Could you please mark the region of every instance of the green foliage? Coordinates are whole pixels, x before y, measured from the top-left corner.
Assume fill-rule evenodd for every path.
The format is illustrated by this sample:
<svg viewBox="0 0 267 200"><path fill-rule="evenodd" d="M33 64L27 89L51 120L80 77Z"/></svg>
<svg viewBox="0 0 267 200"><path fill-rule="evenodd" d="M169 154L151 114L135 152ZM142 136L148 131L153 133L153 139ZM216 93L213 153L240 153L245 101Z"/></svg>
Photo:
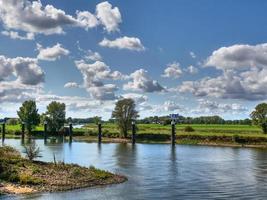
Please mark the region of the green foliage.
<svg viewBox="0 0 267 200"><path fill-rule="evenodd" d="M27 133L31 133L32 129L37 125L40 123L40 116L38 113L38 108L37 110L35 101L31 100L27 101L25 101L19 109L19 111L17 111L17 113L20 119L20 121L25 123L26 129L29 132Z"/></svg>
<svg viewBox="0 0 267 200"><path fill-rule="evenodd" d="M19 124L19 120L15 118L11 118L7 120L6 124L9 125L18 125Z"/></svg>
<svg viewBox="0 0 267 200"><path fill-rule="evenodd" d="M96 125L100 123L101 123L102 118L98 116L94 116L96 117L93 117L94 122Z"/></svg>
<svg viewBox="0 0 267 200"><path fill-rule="evenodd" d="M19 176L19 182L20 184L29 185L38 185L42 183L43 181L41 179L34 177L29 174L25 173L21 173Z"/></svg>
<svg viewBox="0 0 267 200"><path fill-rule="evenodd" d="M194 127L188 126L186 126L184 129L185 132L193 132L196 131L192 128Z"/></svg>
<svg viewBox="0 0 267 200"><path fill-rule="evenodd" d="M47 107L46 118L48 127L48 131L51 132L59 132L60 129L64 126L65 120L66 110L65 112L66 107L64 103L59 103L61 102L52 101Z"/></svg>
<svg viewBox="0 0 267 200"><path fill-rule="evenodd" d="M120 131L120 136L126 138L128 133L128 130L130 130L132 120L135 120L138 116L139 118L138 113L135 109L135 104L134 100L130 99L122 99L118 101L117 102L114 110L112 113L112 118L116 118L116 122Z"/></svg>
<svg viewBox="0 0 267 200"><path fill-rule="evenodd" d="M253 123L261 127L264 134L267 134L267 103L260 103L262 104L258 104L255 108L255 109L250 115L253 121Z"/></svg>

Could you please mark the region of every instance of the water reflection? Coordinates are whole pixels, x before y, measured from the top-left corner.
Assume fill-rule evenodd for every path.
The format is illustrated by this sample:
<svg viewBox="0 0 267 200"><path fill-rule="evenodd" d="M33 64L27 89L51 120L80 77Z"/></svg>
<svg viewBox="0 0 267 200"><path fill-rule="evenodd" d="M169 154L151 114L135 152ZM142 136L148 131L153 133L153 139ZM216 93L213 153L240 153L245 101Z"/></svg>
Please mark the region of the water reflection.
<svg viewBox="0 0 267 200"><path fill-rule="evenodd" d="M21 196L16 199L62 199L66 200L73 199L106 199L110 200L125 199L214 199L266 199L267 193L267 150L231 148L177 145L175 148L170 145L130 144L106 144L73 142L70 147L68 141L55 138L49 138L46 144L41 140L35 141L41 149L43 157L39 159L46 161L53 161L53 154L55 154L57 160L64 160L68 163L77 163L84 166L88 166L93 165L100 168L114 172L127 175L128 179L126 183L99 188L78 190L66 192L37 194L25 196ZM5 139L5 143L13 146L22 151L21 141Z"/></svg>

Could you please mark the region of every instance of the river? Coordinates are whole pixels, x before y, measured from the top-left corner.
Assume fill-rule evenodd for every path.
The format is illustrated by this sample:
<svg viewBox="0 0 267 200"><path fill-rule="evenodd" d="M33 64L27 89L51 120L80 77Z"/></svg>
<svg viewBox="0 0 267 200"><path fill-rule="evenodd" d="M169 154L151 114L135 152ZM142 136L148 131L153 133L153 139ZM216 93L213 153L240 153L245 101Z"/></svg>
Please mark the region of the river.
<svg viewBox="0 0 267 200"><path fill-rule="evenodd" d="M53 155L55 154L56 160L68 163L76 163L83 166L92 166L128 176L129 180L122 184L104 187L90 188L65 192L49 193L44 193L31 195L13 196L5 196L0 199L55 199L74 200L101 199L116 200L125 199L129 200L134 199L191 199L267 199L267 151L259 149L241 148L199 146L187 145L178 145L173 148L167 144L137 144L133 146L130 144L103 144L79 142L74 142L70 144L66 142L55 141L44 144L43 140L35 140L42 151L42 156L39 160L48 161L53 161ZM6 139L5 144L10 145L22 151L21 141L16 139Z"/></svg>

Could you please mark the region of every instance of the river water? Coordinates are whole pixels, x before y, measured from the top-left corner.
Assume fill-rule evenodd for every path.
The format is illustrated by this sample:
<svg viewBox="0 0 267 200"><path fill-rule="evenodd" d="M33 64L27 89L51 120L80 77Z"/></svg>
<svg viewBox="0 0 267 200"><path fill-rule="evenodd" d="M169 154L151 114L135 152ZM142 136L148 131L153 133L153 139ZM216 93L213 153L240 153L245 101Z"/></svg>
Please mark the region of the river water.
<svg viewBox="0 0 267 200"><path fill-rule="evenodd" d="M54 153L56 159L68 163L75 163L85 166L89 166L94 165L95 167L121 174L126 175L129 180L122 184L104 187L90 188L65 192L51 193L44 193L31 195L13 196L7 196L0 199L59 199L70 200L103 199L114 200L149 199L153 200L158 199L216 199L267 199L267 151L258 149L240 148L218 147L179 145L173 148L167 144L137 144L133 146L130 144L105 144L99 145L96 143L74 142L70 144L66 142L55 141L44 144L43 140L35 140L42 151L42 158L39 160L48 161L52 161ZM4 142L22 151L21 141L14 139L8 139Z"/></svg>

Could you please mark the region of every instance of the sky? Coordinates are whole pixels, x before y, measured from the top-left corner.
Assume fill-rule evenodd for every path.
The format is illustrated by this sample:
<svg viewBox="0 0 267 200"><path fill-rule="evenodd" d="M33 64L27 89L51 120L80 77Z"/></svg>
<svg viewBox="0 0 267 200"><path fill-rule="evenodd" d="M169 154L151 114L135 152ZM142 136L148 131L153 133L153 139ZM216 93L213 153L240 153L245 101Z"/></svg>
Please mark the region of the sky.
<svg viewBox="0 0 267 200"><path fill-rule="evenodd" d="M31 99L35 100L40 113L45 112L48 104L52 101L65 102L67 110L67 116L84 118L98 115L108 120L116 102L122 98L130 98L134 99L141 118L154 115L167 115L173 113L178 113L185 116L196 116L219 115L226 119L246 119L257 104L267 100L267 11L267 2L263 0L250 1L246 0L226 0L222 1L204 0L170 0L166 1L142 0L112 0L108 1L90 0L64 0L60 1L44 0L0 0L0 118L7 117L15 117L18 109L23 101Z"/></svg>

